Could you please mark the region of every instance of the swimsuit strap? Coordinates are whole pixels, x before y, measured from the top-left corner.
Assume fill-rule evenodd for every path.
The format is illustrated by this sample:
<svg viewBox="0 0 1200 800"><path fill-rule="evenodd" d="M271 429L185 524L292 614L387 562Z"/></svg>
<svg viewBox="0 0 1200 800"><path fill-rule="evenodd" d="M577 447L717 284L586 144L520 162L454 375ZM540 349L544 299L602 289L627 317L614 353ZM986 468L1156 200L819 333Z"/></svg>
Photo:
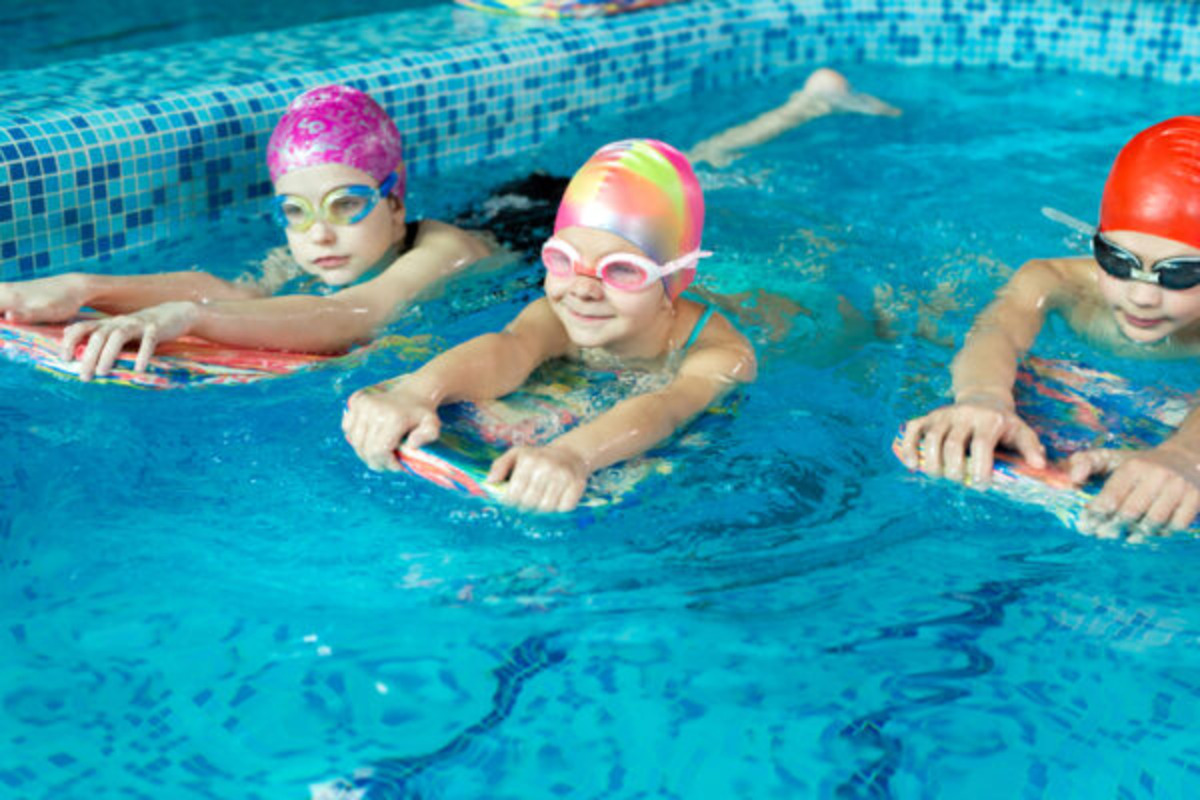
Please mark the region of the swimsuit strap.
<svg viewBox="0 0 1200 800"><path fill-rule="evenodd" d="M684 351L688 350L695 342L698 338L702 330L714 312L714 307L708 304L704 304L704 309L702 313L695 323L687 340L681 349Z"/></svg>

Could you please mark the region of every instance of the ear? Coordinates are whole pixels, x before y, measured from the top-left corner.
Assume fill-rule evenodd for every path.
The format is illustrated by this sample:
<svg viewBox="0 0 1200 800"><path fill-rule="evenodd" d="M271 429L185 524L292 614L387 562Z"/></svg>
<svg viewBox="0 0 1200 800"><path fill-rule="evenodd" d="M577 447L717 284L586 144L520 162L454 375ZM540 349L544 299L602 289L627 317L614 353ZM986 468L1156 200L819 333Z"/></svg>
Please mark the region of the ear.
<svg viewBox="0 0 1200 800"><path fill-rule="evenodd" d="M393 194L389 194L386 200L394 223L398 225L405 223L406 213L406 207L404 201L400 198Z"/></svg>

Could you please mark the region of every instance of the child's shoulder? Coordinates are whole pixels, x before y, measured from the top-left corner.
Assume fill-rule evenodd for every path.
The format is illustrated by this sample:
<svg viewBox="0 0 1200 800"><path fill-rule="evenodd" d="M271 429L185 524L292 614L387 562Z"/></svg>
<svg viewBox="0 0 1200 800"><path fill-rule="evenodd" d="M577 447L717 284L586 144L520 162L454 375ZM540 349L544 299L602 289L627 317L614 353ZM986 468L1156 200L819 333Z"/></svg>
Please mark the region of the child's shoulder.
<svg viewBox="0 0 1200 800"><path fill-rule="evenodd" d="M743 381L752 380L755 369L756 358L753 346L747 338L716 305L688 298L681 298L679 319L682 328L687 331L685 336L681 330L682 345L679 349L683 356L684 364L703 362L708 365L705 371L717 371Z"/></svg>
<svg viewBox="0 0 1200 800"><path fill-rule="evenodd" d="M1100 296L1094 259L1085 256L1037 258L1026 262L1013 274L999 294L999 299L1018 304L1031 304L1040 307L1048 301L1055 306L1069 306L1087 302Z"/></svg>
<svg viewBox="0 0 1200 800"><path fill-rule="evenodd" d="M471 232L452 224L432 219L417 220L407 224L415 228L411 251L438 251L458 255L469 262L486 257L492 253L493 249L483 238Z"/></svg>
<svg viewBox="0 0 1200 800"><path fill-rule="evenodd" d="M707 293L703 296L681 297L678 302L679 321L681 326L690 332L686 338L689 343L711 343L716 340L730 338L742 341L748 341L725 313L725 305L717 301L714 296Z"/></svg>

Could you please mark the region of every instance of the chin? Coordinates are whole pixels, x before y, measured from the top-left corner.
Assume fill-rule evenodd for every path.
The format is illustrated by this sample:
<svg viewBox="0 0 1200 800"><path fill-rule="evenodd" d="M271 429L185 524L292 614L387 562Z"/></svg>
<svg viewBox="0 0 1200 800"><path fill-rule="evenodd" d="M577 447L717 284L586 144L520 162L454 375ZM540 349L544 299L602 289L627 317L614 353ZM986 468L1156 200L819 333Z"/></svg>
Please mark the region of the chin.
<svg viewBox="0 0 1200 800"><path fill-rule="evenodd" d="M359 270L348 270L343 268L338 270L328 271L316 271L314 274L325 284L332 287L340 287L349 285L355 282L361 275L363 271Z"/></svg>
<svg viewBox="0 0 1200 800"><path fill-rule="evenodd" d="M600 348L605 347L612 343L612 336L601 335L597 332L593 331L568 330L568 336L571 341L576 347L585 348Z"/></svg>
<svg viewBox="0 0 1200 800"><path fill-rule="evenodd" d="M1138 328L1126 325L1122 325L1121 330L1126 339L1137 344L1150 345L1157 344L1167 339L1170 335L1171 331L1167 329L1157 327L1153 329L1146 329Z"/></svg>

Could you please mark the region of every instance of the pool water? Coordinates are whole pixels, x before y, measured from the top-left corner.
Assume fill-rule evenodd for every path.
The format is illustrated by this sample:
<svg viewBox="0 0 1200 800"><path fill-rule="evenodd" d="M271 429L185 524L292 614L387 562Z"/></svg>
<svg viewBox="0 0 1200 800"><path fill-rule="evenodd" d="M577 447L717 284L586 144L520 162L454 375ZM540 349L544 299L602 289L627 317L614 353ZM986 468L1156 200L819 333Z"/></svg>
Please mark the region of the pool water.
<svg viewBox="0 0 1200 800"><path fill-rule="evenodd" d="M10 450L0 463L2 568L0 587L0 793L16 797L333 797L356 780L368 798L787 798L1194 797L1200 753L1192 722L1200 715L1200 602L1195 541L1181 536L1140 545L1085 538L1034 508L907 474L888 452L897 425L944 399L953 347L990 292L1027 257L1084 251L1084 237L1043 214L1046 206L1090 222L1118 147L1145 124L1190 109L1190 89L1080 77L852 66L851 80L906 110L899 119L840 116L819 120L756 149L723 171L701 169L708 205L703 287L730 294L760 290L802 304L779 325L747 311L738 321L758 344L761 375L720 437L628 504L592 518L527 516L361 467L339 433L340 410L351 391L412 366L384 351L354 370L331 370L241 387L163 393L80 385L11 366L0 368L0 433ZM600 143L633 134L686 144L784 99L800 75L641 114L587 119L578 130L523 158L418 183L409 205L442 216L535 166L566 174ZM501 325L536 294L537 268L526 260L452 289L396 325L395 333L432 333L439 347ZM146 270L191 263L232 274L278 239L264 218L231 219L111 269ZM1128 371L1139 381L1196 389L1184 363L1121 363L1052 326L1036 351Z"/></svg>
<svg viewBox="0 0 1200 800"><path fill-rule="evenodd" d="M304 0L259 0L251 4L232 0L178 0L166 5L154 0L121 0L100 4L79 0L43 0L37 3L5 3L0 6L0 28L7 45L0 53L0 70L34 69L56 62L102 56L115 53L251 33L277 30L299 24L312 24L350 17L431 6L439 0L343 0L333 3Z"/></svg>

